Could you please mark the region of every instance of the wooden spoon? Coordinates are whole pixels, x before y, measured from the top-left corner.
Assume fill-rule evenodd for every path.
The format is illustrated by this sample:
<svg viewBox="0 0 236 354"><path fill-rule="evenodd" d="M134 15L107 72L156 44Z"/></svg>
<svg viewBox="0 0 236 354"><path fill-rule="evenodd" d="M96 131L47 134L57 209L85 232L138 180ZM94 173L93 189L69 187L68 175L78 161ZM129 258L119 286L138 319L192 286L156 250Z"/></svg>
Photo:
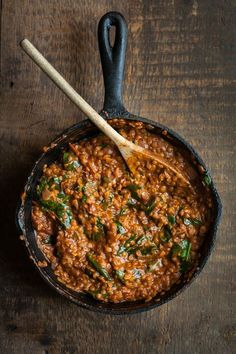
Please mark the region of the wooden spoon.
<svg viewBox="0 0 236 354"><path fill-rule="evenodd" d="M55 69L43 56L27 39L23 39L20 44L23 49L29 56L48 76L68 97L97 127L115 143L127 164L131 172L135 175L138 173L137 168L140 164L140 160L154 160L158 162L158 164L163 166L175 173L181 181L190 186L189 178L182 173L181 171L169 164L167 160L160 156L129 141L122 136L114 129L90 106L71 86Z"/></svg>

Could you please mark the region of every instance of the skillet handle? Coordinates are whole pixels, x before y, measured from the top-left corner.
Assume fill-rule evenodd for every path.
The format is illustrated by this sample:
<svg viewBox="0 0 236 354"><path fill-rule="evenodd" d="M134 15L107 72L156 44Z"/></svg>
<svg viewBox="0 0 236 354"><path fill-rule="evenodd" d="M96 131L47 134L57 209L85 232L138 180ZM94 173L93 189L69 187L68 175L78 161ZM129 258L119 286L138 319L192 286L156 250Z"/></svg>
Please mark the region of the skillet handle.
<svg viewBox="0 0 236 354"><path fill-rule="evenodd" d="M123 105L122 96L122 87L124 72L125 58L127 39L127 24L123 16L117 12L109 12L102 17L98 26L98 37L100 54L102 66L105 89L104 105L103 110L109 113L116 114L127 111L126 110ZM114 46L111 48L109 37L109 33L111 26L114 26L116 30Z"/></svg>

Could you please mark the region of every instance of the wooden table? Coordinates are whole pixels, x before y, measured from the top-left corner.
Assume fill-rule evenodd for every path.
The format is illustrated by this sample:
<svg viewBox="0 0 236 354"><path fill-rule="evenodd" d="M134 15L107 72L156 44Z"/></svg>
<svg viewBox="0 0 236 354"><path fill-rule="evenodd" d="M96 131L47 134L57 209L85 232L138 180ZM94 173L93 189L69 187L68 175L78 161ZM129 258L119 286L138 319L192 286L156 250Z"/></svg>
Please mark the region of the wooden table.
<svg viewBox="0 0 236 354"><path fill-rule="evenodd" d="M163 353L193 354L198 353L232 353L235 346L235 237L236 223L235 200L235 152L236 134L235 106L236 52L235 1L212 0L118 0L40 0L1 0L1 94L0 98L1 136L1 221L2 227L0 249L0 354L90 353L112 354ZM127 19L129 28L124 95L125 104L130 111L159 121L177 131L193 145L207 163L221 195L224 205L222 221L215 250L201 275L188 290L171 302L147 313L117 317L89 312L69 302L50 289L39 276L28 257L15 229L14 214L19 195L29 170L40 153L42 146L48 143L66 127L85 118L30 60L20 49L18 43L23 37L28 37L85 98L98 110L102 109L103 93L103 82L97 42L97 25L101 16L109 10L121 11Z"/></svg>

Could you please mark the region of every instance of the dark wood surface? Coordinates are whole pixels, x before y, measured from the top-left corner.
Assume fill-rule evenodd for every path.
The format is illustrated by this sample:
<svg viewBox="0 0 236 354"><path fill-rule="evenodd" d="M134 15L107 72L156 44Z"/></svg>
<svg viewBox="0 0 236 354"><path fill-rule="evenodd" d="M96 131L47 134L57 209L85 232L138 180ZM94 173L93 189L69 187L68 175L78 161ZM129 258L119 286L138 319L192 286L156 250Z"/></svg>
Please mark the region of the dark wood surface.
<svg viewBox="0 0 236 354"><path fill-rule="evenodd" d="M235 161L236 127L235 107L236 97L236 42L236 2L228 0L118 0L40 0L1 0L1 94L0 99L1 209L0 276L0 354L93 353L109 354L164 353L193 354L208 353L233 353L235 346L235 238L236 222L235 199L236 165ZM28 258L15 229L14 214L18 198L28 172L42 148L63 130L84 117L30 60L21 50L18 44L21 39L28 37L85 98L98 110L102 109L103 83L97 41L97 25L101 16L109 10L117 10L124 14L129 24L129 28L124 95L125 104L131 112L156 120L174 129L192 143L208 165L221 195L224 207L221 225L215 250L203 272L190 288L173 301L147 313L117 317L89 312L65 300L47 286L39 276Z"/></svg>

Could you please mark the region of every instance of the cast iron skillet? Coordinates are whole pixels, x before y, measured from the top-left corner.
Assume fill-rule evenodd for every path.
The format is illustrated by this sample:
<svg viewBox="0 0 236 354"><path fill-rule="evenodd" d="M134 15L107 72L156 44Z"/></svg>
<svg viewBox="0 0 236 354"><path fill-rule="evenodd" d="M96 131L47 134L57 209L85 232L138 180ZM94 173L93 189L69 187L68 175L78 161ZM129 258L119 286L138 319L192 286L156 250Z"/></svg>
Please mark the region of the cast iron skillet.
<svg viewBox="0 0 236 354"><path fill-rule="evenodd" d="M139 301L133 302L127 302L116 304L99 302L85 294L76 292L69 289L58 281L49 265L46 267L39 267L38 262L42 262L46 259L37 245L31 219L31 207L35 189L38 181L41 175L44 164L50 164L57 159L61 151L68 143L91 137L99 133L98 129L87 119L74 125L63 132L62 135L55 139L49 147L47 151L41 155L33 168L25 186L25 192L20 205L17 210L17 224L23 236L28 251L38 270L45 281L62 295L79 305L91 310L103 312L110 314L127 314L149 310L165 303L172 299L185 289L202 270L212 250L215 241L217 228L219 223L222 208L219 196L213 183L210 185L214 205L213 210L213 218L212 225L203 245L202 244L201 254L198 266L188 283L184 277L180 283L175 285L167 292L162 296L159 295L148 302ZM182 149L187 156L197 165L201 165L206 170L204 163L194 149L177 134L166 127L156 122L130 114L124 107L122 101L122 84L124 69L126 45L127 33L127 25L122 15L115 12L110 12L103 16L98 27L98 38L105 85L105 98L103 111L101 113L106 119L117 118L121 117L129 121L140 121L146 123L148 127L152 127L152 132L158 134L166 133L165 138L171 141L175 145ZM109 31L112 25L116 30L115 42L112 49L109 40Z"/></svg>

